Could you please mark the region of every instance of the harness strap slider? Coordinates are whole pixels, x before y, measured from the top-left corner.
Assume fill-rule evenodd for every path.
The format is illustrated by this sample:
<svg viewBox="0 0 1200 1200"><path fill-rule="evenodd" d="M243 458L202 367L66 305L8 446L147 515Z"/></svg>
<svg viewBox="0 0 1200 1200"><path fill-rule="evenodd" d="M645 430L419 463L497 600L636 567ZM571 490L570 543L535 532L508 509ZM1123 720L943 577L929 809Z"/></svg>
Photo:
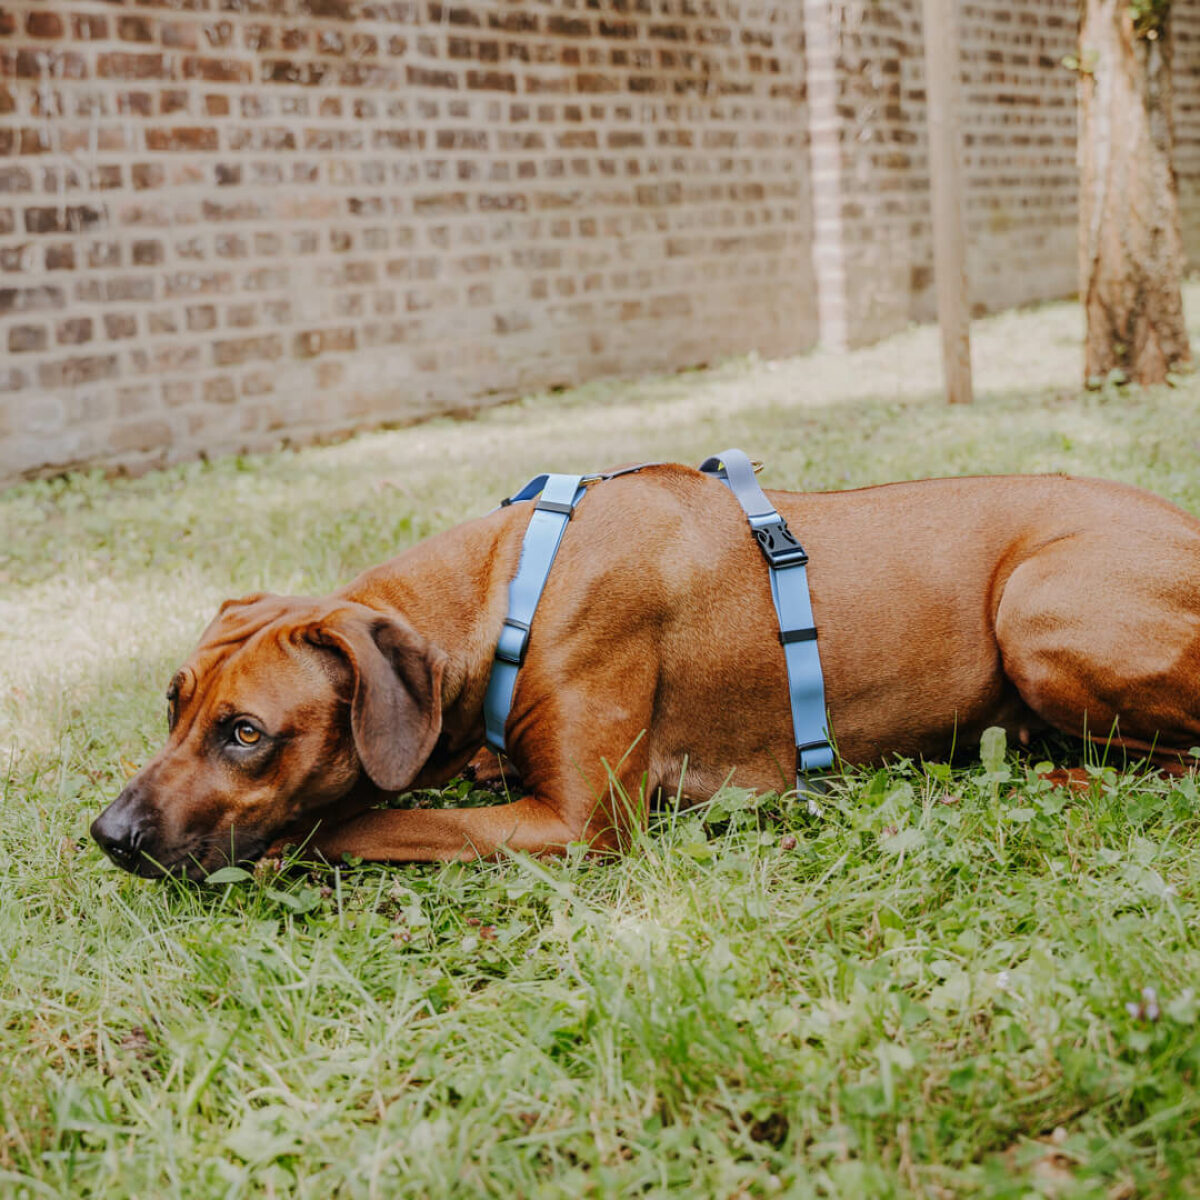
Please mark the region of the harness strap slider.
<svg viewBox="0 0 1200 1200"><path fill-rule="evenodd" d="M496 658L517 667L523 665L527 652L530 634L530 624L507 615L502 626L495 653Z"/></svg>
<svg viewBox="0 0 1200 1200"><path fill-rule="evenodd" d="M558 514L565 515L569 518L573 515L574 505L561 503L544 499L539 499L534 507L536 511L550 512Z"/></svg>
<svg viewBox="0 0 1200 1200"><path fill-rule="evenodd" d="M779 642L785 646L792 644L817 640L817 630L815 626L801 629L781 630L778 634Z"/></svg>
<svg viewBox="0 0 1200 1200"><path fill-rule="evenodd" d="M804 755L819 751L825 752L821 755L823 761L817 769L827 768L832 762L832 744L826 739L817 740L798 744L796 750L796 771L798 775L803 775L813 768L806 767L804 763Z"/></svg>

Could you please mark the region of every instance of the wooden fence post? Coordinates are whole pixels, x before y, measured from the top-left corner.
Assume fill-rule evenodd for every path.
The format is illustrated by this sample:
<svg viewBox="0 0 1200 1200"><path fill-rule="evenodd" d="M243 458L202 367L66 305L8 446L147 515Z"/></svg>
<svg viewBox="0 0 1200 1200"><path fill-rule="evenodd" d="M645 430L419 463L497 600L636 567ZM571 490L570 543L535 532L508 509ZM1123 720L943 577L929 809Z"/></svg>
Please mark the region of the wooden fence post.
<svg viewBox="0 0 1200 1200"><path fill-rule="evenodd" d="M967 254L962 181L962 145L958 117L960 64L954 0L923 0L926 92L935 278L947 399L952 403L970 403L973 395L969 324L970 316L967 277Z"/></svg>

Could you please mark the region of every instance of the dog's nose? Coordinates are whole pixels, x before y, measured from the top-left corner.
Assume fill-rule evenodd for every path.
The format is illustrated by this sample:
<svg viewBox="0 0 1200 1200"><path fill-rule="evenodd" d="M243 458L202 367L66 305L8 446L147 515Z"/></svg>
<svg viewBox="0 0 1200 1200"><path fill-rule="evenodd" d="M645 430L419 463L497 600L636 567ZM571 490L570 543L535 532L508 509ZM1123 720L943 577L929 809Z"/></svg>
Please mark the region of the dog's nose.
<svg viewBox="0 0 1200 1200"><path fill-rule="evenodd" d="M127 870L133 870L140 859L140 850L146 835L145 823L127 792L123 794L106 808L92 824L90 829L91 835L110 858L119 866Z"/></svg>

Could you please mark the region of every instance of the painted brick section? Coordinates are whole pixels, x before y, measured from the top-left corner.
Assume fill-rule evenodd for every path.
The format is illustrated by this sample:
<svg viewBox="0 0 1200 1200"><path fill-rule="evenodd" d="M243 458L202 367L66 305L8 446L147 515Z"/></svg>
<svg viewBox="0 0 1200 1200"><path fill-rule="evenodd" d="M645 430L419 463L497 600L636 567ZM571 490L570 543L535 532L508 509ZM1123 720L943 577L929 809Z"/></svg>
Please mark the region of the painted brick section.
<svg viewBox="0 0 1200 1200"><path fill-rule="evenodd" d="M822 80L814 63L812 89L817 259L825 340L837 345L862 344L935 314L921 11L921 0L849 0L804 0L810 40L826 39L838 68ZM1076 44L1075 0L959 0L960 94L971 295L974 311L981 312L1073 293L1077 289L1076 242L1077 189L1075 76L1060 63Z"/></svg>
<svg viewBox="0 0 1200 1200"><path fill-rule="evenodd" d="M812 345L818 335L812 266L802 16L791 3L726 0L246 0L190 0L171 3L17 0L0 26L0 347L0 479L82 463L137 466L368 426L599 375L669 369L735 352L791 353Z"/></svg>
<svg viewBox="0 0 1200 1200"><path fill-rule="evenodd" d="M816 264L823 341L844 346L867 343L916 321L935 317L926 125L921 0L803 0L808 41ZM957 17L961 54L960 97L971 302L976 313L1075 294L1078 288L1077 230L1078 198L1076 75L1062 61L1077 51L1077 0L957 0ZM1185 246L1194 263L1200 259L1200 7L1178 3L1176 13L1175 119Z"/></svg>

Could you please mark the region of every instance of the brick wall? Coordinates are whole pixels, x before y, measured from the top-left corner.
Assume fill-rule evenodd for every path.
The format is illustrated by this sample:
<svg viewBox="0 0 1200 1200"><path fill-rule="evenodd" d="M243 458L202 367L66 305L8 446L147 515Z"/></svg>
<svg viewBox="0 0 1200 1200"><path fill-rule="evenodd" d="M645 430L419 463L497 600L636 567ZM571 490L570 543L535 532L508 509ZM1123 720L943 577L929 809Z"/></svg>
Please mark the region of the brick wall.
<svg viewBox="0 0 1200 1200"><path fill-rule="evenodd" d="M666 369L752 349L778 355L808 348L818 335L811 263L802 20L788 0L458 0L116 0L18 0L0 12L0 245L5 275L0 292L0 475L83 462L140 464L378 423L598 375Z"/></svg>
<svg viewBox="0 0 1200 1200"><path fill-rule="evenodd" d="M9 0L0 22L0 480L81 463L138 466L408 419L594 376L669 369L753 349L772 355L872 340L934 312L920 0ZM981 312L1076 290L1075 77L1060 62L1076 46L1076 0L958 0L972 305ZM1200 259L1200 9L1176 6L1178 162L1188 251Z"/></svg>

